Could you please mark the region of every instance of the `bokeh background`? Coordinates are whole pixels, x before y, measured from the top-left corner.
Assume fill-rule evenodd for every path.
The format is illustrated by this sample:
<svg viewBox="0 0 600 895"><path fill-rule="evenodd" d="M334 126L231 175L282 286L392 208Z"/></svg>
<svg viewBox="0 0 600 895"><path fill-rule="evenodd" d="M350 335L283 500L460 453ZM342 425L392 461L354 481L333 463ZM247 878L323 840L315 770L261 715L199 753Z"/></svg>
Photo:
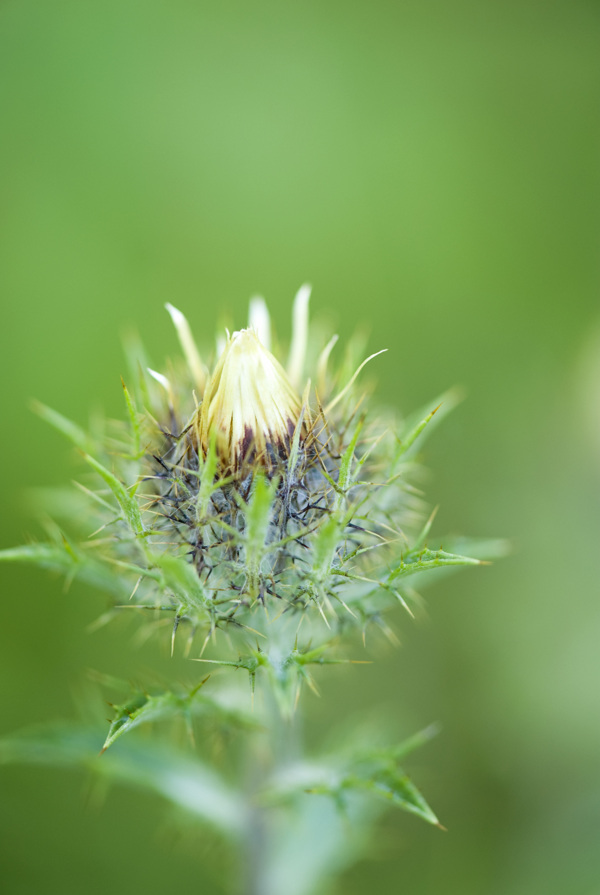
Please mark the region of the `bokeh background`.
<svg viewBox="0 0 600 895"><path fill-rule="evenodd" d="M464 572L428 592L428 620L415 625L398 615L402 649L383 651L374 666L334 677L310 706L314 724L362 714L375 701L408 732L439 719L444 732L410 763L415 778L449 830L444 834L404 815L387 815L375 848L342 880L344 893L469 895L598 895L600 891L600 609L598 578L600 523L600 350L599 263L600 8L593 0L423 0L268 3L137 0L4 0L0 5L0 225L2 456L1 546L13 546L35 530L27 489L69 481L78 465L67 445L27 410L33 395L84 425L95 407L122 415L120 331L129 324L139 327L157 366L176 348L164 301L184 309L200 339L209 339L224 309L241 326L250 294L266 295L280 334L288 333L291 299L302 281L314 283L313 309L328 313L343 337L366 322L372 350L391 349L377 364L380 398L409 412L456 383L468 396L428 444L429 497L441 505L435 531L511 538L513 554L492 567ZM202 843L173 830L158 798L114 789L100 809L89 803L83 773L25 768L1 769L0 846L5 893L18 894L184 890L220 893ZM135 650L128 628L85 633L104 606L103 596L75 585L66 596L61 583L34 569L3 569L0 607L1 733L41 720L79 717L78 699L87 667L129 676L155 662L156 646Z"/></svg>

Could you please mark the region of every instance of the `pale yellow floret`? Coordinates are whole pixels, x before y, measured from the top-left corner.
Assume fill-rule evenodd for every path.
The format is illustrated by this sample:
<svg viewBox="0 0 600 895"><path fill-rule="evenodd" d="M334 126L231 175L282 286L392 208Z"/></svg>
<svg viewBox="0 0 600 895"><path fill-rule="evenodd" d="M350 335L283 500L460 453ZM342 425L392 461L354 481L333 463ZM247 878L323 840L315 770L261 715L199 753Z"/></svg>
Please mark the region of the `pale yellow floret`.
<svg viewBox="0 0 600 895"><path fill-rule="evenodd" d="M216 440L217 450L221 464L232 469L239 469L244 461L252 458L253 462L270 464L272 456L288 448L300 413L300 401L283 368L276 359L265 347L251 328L234 333L228 338L220 358L206 388L198 419L198 438L202 452L206 455L213 433Z"/></svg>

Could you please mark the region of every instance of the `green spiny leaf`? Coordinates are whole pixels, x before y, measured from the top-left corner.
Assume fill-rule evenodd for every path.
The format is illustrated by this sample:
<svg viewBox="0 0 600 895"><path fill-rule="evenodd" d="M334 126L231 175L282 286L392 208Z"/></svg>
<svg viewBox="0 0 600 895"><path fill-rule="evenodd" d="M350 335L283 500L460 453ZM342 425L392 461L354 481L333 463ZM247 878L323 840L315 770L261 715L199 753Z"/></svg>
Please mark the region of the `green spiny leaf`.
<svg viewBox="0 0 600 895"><path fill-rule="evenodd" d="M218 701L199 692L208 677L199 684L187 693L178 693L171 690L155 694L151 694L140 692L125 703L114 707L115 715L103 746L103 752L121 736L139 726L152 722L165 720L177 716L183 716L190 726L192 715L202 711L207 712L220 721L247 727L251 722L247 715L224 707Z"/></svg>
<svg viewBox="0 0 600 895"><path fill-rule="evenodd" d="M401 577L405 577L413 574L447 566L480 565L482 560L446 552L442 550L432 550L425 548L421 550L409 552L392 571L388 579L388 584Z"/></svg>
<svg viewBox="0 0 600 895"><path fill-rule="evenodd" d="M133 444L132 459L139 459L143 454L141 447L141 430L138 413L133 400L127 388L123 379L121 379L125 399L130 420L133 438Z"/></svg>
<svg viewBox="0 0 600 895"><path fill-rule="evenodd" d="M396 461L405 455L425 430L430 434L436 424L439 424L444 417L455 408L458 403L462 400L462 396L458 389L453 389L439 396L423 408L412 415L405 423L405 432L399 440L396 456Z"/></svg>
<svg viewBox="0 0 600 895"><path fill-rule="evenodd" d="M242 832L246 814L241 798L220 776L215 770L181 752L138 740L127 740L100 757L97 751L103 735L95 728L61 724L24 731L0 739L0 764L40 764L56 766L81 766L104 778L156 792L176 806L215 828L221 833L235 838Z"/></svg>
<svg viewBox="0 0 600 895"><path fill-rule="evenodd" d="M135 497L133 497L119 479L110 471L91 456L87 452L84 456L86 460L104 480L110 488L122 509L126 519L136 537L144 537L145 532L138 503Z"/></svg>
<svg viewBox="0 0 600 895"><path fill-rule="evenodd" d="M32 406L36 414L62 434L82 451L87 453L92 452L96 449L96 445L87 433L76 424L58 412L38 401L33 401Z"/></svg>
<svg viewBox="0 0 600 895"><path fill-rule="evenodd" d="M312 570L318 584L322 584L330 572L331 566L337 550L340 534L340 526L336 518L333 515L326 518L319 528L313 540L312 563Z"/></svg>
<svg viewBox="0 0 600 895"><path fill-rule="evenodd" d="M247 577L247 591L254 600L260 595L260 567L265 554L265 543L271 515L273 499L277 489L278 481L275 477L270 483L261 475L256 475L254 482L253 491L245 508L245 518L246 524L244 541L246 549L245 561Z"/></svg>
<svg viewBox="0 0 600 895"><path fill-rule="evenodd" d="M433 825L440 826L439 821L419 791L412 782L409 777L396 768L384 766L373 770L370 774L351 774L343 780L341 786L342 790L355 789L361 789L390 802L403 810L416 815Z"/></svg>
<svg viewBox="0 0 600 895"><path fill-rule="evenodd" d="M160 569L162 573L164 587L174 593L184 605L192 605L198 609L207 609L210 604L210 600L194 567L183 557L164 553L162 554L148 554L149 561Z"/></svg>
<svg viewBox="0 0 600 895"><path fill-rule="evenodd" d="M65 541L61 544L47 543L39 543L21 546L0 551L0 562L23 562L61 573L71 580L75 577L101 590L123 598L127 590L121 575L116 574L105 564L91 557L78 548L72 546Z"/></svg>
<svg viewBox="0 0 600 895"><path fill-rule="evenodd" d="M338 489L344 496L352 483L352 464L357 444L363 425L361 421L357 426L354 434L349 444L343 454L340 463L338 482Z"/></svg>
<svg viewBox="0 0 600 895"><path fill-rule="evenodd" d="M432 825L440 826L438 819L409 777L387 756L382 759L354 762L341 768L337 760L318 763L300 763L289 770L285 776L281 775L272 780L265 794L269 801L285 800L301 792L317 795L328 795L342 808L350 793L363 793L392 804L403 810L416 815Z"/></svg>

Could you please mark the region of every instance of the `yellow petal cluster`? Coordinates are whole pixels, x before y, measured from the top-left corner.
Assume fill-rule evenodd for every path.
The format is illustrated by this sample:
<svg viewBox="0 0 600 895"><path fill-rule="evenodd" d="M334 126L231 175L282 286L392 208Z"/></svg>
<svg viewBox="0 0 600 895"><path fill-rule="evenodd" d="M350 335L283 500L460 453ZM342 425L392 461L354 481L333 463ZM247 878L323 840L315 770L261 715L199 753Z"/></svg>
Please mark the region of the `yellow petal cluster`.
<svg viewBox="0 0 600 895"><path fill-rule="evenodd" d="M253 329L244 329L229 337L206 388L198 419L198 439L202 453L206 456L211 439L215 437L218 456L223 467L235 471L240 470L246 461L270 467L278 457L287 452L300 414L301 405L284 369L276 359L263 345Z"/></svg>

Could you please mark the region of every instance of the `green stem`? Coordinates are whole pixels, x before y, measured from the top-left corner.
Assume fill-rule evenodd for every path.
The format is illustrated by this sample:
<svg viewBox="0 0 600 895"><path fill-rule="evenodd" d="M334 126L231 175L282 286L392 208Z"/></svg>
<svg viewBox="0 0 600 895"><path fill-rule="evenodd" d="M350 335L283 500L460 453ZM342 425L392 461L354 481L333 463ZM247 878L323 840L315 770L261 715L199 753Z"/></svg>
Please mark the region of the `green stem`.
<svg viewBox="0 0 600 895"><path fill-rule="evenodd" d="M300 719L296 713L292 718L283 714L273 691L269 690L265 695L265 734L250 752L246 769L247 783L248 813L245 860L243 870L244 879L241 889L244 895L281 895L271 891L270 876L270 863L273 852L272 834L273 830L273 809L262 800L261 796L274 774L290 762L300 757L302 748L300 732Z"/></svg>

